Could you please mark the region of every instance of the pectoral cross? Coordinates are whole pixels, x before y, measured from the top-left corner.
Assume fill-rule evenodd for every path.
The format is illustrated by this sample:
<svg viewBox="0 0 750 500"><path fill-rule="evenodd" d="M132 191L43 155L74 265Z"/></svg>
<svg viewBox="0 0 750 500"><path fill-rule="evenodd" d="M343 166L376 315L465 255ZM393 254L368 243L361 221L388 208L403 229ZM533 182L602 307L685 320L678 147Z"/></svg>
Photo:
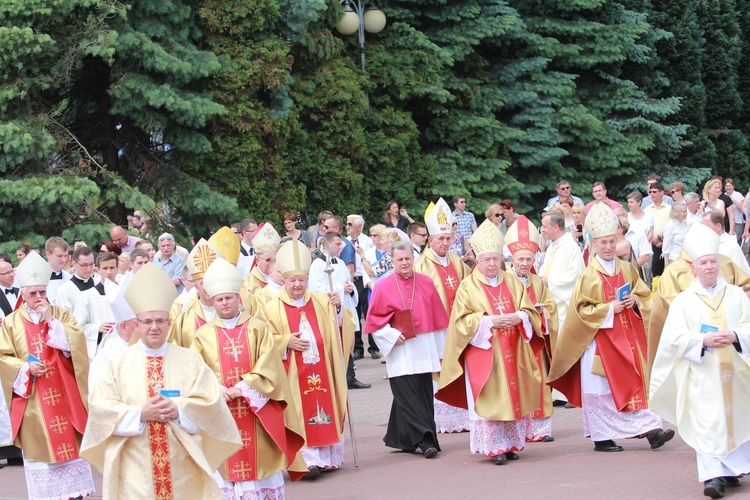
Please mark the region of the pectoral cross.
<svg viewBox="0 0 750 500"><path fill-rule="evenodd" d="M235 340L230 338L229 340L230 344L223 347L224 352L229 354L233 356L235 362L239 362L238 355L243 352L237 348L240 347L235 344Z"/></svg>
<svg viewBox="0 0 750 500"><path fill-rule="evenodd" d="M455 289L455 281L456 281L452 276L448 275L445 281L450 288L451 290Z"/></svg>
<svg viewBox="0 0 750 500"><path fill-rule="evenodd" d="M496 308L500 313L501 314L505 314L505 310L510 308L510 301L506 298L505 298L500 295L497 295L499 296L495 299L494 304Z"/></svg>

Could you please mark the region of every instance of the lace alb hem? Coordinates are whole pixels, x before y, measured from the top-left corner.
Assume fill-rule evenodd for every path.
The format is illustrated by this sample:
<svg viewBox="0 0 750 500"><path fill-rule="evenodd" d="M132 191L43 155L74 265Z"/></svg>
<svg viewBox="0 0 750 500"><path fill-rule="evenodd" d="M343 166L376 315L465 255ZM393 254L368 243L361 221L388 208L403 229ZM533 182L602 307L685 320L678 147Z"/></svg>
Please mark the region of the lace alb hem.
<svg viewBox="0 0 750 500"><path fill-rule="evenodd" d="M650 409L627 412L617 412L611 393L598 394L582 393L582 401L584 436L589 437L594 441L601 441L620 438L630 438L644 434L654 429L662 428L662 419Z"/></svg>
<svg viewBox="0 0 750 500"><path fill-rule="evenodd" d="M340 442L330 446L310 448L302 448L300 451L305 462L308 467L315 466L325 469L332 469L339 468L343 464L344 450L343 438Z"/></svg>
<svg viewBox="0 0 750 500"><path fill-rule="evenodd" d="M71 350L63 324L59 320L52 318L48 321L49 329L48 331L49 335L49 340L47 341L47 345L53 348L63 351L66 357L70 357L70 352Z"/></svg>
<svg viewBox="0 0 750 500"><path fill-rule="evenodd" d="M483 420L471 420L470 425L470 449L473 454L482 454L489 457L513 451L522 451L525 446L525 440L526 424L525 420L511 421L494 421L481 419Z"/></svg>
<svg viewBox="0 0 750 500"><path fill-rule="evenodd" d="M452 406L436 399L434 401L434 416L437 433L450 433L463 432L469 429L469 414L467 409Z"/></svg>
<svg viewBox="0 0 750 500"><path fill-rule="evenodd" d="M551 417L545 417L536 419L532 418L531 414L525 415L526 427L526 433L525 438L527 442L536 442L552 434L552 422Z"/></svg>
<svg viewBox="0 0 750 500"><path fill-rule="evenodd" d="M493 324L489 316L483 316L475 333L469 343L474 346L484 350L491 349L491 341Z"/></svg>
<svg viewBox="0 0 750 500"><path fill-rule="evenodd" d="M30 366L29 362L25 362L20 368L16 378L13 384L13 392L19 396L24 398L28 398L30 393Z"/></svg>
<svg viewBox="0 0 750 500"><path fill-rule="evenodd" d="M81 459L52 464L44 464L37 462L30 462L24 461L24 468L29 498L35 500L64 500L81 496L87 496L95 492L91 469L89 464Z"/></svg>
<svg viewBox="0 0 750 500"><path fill-rule="evenodd" d="M224 480L217 471L213 476L217 482L222 492L222 496L223 500L283 500L285 497L285 486L282 473L278 472L268 477L258 480L252 481L232 482Z"/></svg>

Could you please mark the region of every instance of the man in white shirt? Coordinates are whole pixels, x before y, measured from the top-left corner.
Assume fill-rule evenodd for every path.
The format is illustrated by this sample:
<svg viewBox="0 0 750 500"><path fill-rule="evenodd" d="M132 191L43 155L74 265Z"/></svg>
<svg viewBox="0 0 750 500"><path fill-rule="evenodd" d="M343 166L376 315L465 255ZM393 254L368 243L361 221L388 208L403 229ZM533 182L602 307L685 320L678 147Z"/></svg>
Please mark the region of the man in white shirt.
<svg viewBox="0 0 750 500"><path fill-rule="evenodd" d="M664 189L661 183L655 182L650 184L649 189L649 194L652 199L652 204L647 206L644 211L653 217L654 223L654 228L651 242L653 251L652 272L652 276L661 276L664 269L664 261L662 257L663 233L666 226L670 218L671 209L671 205L666 202L664 198Z"/></svg>
<svg viewBox="0 0 750 500"><path fill-rule="evenodd" d="M734 211L734 231L739 244L742 238L742 234L744 230L745 221L743 207L744 198L740 193L735 190L734 180L731 178L726 178L724 182L726 194L732 201L732 207L726 209Z"/></svg>
<svg viewBox="0 0 750 500"><path fill-rule="evenodd" d="M347 216L346 228L347 238L352 244L355 250L355 271L353 277L353 283L355 287L359 298L356 313L360 322L366 318L368 304L368 293L366 285L370 280L363 267L362 258L356 250L360 247L364 251L374 247L374 243L370 237L363 233L363 229L365 222L362 216L357 214ZM363 357L364 353L364 344L360 328L355 333L354 359L359 359ZM372 337L370 335L369 340L368 352L376 359L380 357L379 350Z"/></svg>
<svg viewBox="0 0 750 500"><path fill-rule="evenodd" d="M49 284L47 288L47 299L51 304L56 305L57 292L62 285L70 279L71 274L64 270L68 257L69 247L68 243L62 237L50 237L45 243L45 255L51 269L52 270Z"/></svg>
<svg viewBox="0 0 750 500"><path fill-rule="evenodd" d="M687 207L688 211L686 220L689 226L697 222L701 223L702 219L703 213L700 206L700 197L696 192L691 192L684 195L684 201Z"/></svg>
<svg viewBox="0 0 750 500"><path fill-rule="evenodd" d="M84 331L90 361L94 358L99 344L104 336L113 332L115 325L114 317L105 294L105 283L109 280L107 286L116 287L115 280L117 270L118 258L114 253L104 252L98 255L98 271L101 282L93 287L81 292L73 310L78 326Z"/></svg>
<svg viewBox="0 0 750 500"><path fill-rule="evenodd" d="M239 225L240 249L240 255L237 263L237 267L243 277L249 273L252 267L255 256L255 252L252 243L252 238L254 233L258 226L256 221L253 219L243 219Z"/></svg>
<svg viewBox="0 0 750 500"><path fill-rule="evenodd" d="M60 287L57 293L56 305L72 313L75 309L78 301L82 292L95 287L97 283L93 277L94 271L94 256L92 250L87 247L80 247L73 253L74 271L74 275L65 283Z"/></svg>

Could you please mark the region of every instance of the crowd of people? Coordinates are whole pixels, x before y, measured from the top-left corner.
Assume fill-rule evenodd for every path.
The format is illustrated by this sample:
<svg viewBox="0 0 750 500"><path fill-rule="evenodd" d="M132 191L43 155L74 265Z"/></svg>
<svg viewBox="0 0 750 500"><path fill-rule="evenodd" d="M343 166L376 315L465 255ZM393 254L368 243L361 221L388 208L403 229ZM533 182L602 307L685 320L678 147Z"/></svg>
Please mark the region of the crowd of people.
<svg viewBox="0 0 750 500"><path fill-rule="evenodd" d="M105 497L284 498L284 478L314 480L343 465L349 390L367 390L371 385L356 378L356 362L367 355L384 363L393 399L384 445L432 459L440 454L439 434L468 431L468 449L498 466L520 459L526 442L553 442L553 407L571 406L583 408L583 433L597 452L621 452L615 439L640 438L656 451L676 435L661 419L674 424L685 442L695 449L705 496L719 498L750 471L750 425L741 417L750 405L750 302L750 268L739 242L748 237L747 198L735 191L732 179L711 178L700 197L678 182L665 189L658 174L647 179L646 198L638 190L626 195L626 206L609 198L604 183L594 183L589 204L572 194L570 182L560 181L536 225L507 199L490 206L479 226L463 195L429 204L422 221L416 221L395 200L388 203L382 219L368 228L361 214L343 218L324 210L310 228L299 228L296 214L284 214L281 233L270 223L246 219L197 242L190 250L178 246L169 232L152 240L140 213L129 219L130 230L115 225L98 251L51 236L41 252L20 246L15 269L9 255L0 254L0 446L0 455L24 466L30 498L77 498L94 493L91 465L103 471Z"/></svg>

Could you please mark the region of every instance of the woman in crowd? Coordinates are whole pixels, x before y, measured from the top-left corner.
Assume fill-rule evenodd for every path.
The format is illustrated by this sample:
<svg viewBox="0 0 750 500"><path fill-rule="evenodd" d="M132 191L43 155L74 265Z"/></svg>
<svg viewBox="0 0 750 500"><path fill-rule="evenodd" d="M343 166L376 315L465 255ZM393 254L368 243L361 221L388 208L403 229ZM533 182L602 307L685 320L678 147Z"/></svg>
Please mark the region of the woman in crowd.
<svg viewBox="0 0 750 500"><path fill-rule="evenodd" d="M652 241L653 235L654 221L652 216L648 214L640 207L643 199L641 193L637 191L633 191L627 195L628 210L629 208L628 219L630 229L637 233L643 234L648 242Z"/></svg>
<svg viewBox="0 0 750 500"><path fill-rule="evenodd" d="M584 226L586 215L585 206L576 204L571 209L571 216L574 222L575 230L572 234L582 252L585 247Z"/></svg>
<svg viewBox="0 0 750 500"><path fill-rule="evenodd" d="M503 214L503 221L500 227L500 231L504 236L506 234L508 229L513 225L520 216L520 215L515 212L514 206L509 199L501 201L499 205L501 206Z"/></svg>
<svg viewBox="0 0 750 500"><path fill-rule="evenodd" d="M106 241L101 244L99 252L103 253L106 252L113 253L116 255L120 256L122 252L122 249L112 241Z"/></svg>
<svg viewBox="0 0 750 500"><path fill-rule="evenodd" d="M312 244L309 233L301 230L296 227L297 219L297 215L290 213L285 213L283 216L283 224L286 230L286 236L292 239L299 239L304 245L308 247Z"/></svg>
<svg viewBox="0 0 750 500"><path fill-rule="evenodd" d="M665 267L671 262L675 260L679 257L688 228L686 220L687 216L687 206L681 202L677 202L672 205L670 215L670 219L665 227L663 235L663 245L662 252Z"/></svg>
<svg viewBox="0 0 750 500"><path fill-rule="evenodd" d="M718 179L711 179L704 185L703 192L703 200L701 203L704 213L711 211L718 211L722 213L722 215L726 215L726 208L724 202L719 197L722 193L722 182Z"/></svg>
<svg viewBox="0 0 750 500"><path fill-rule="evenodd" d="M485 212L485 218L488 219L495 225L502 230L501 226L503 221L503 209L500 204L491 204Z"/></svg>
<svg viewBox="0 0 750 500"><path fill-rule="evenodd" d="M389 253L390 247L392 243L399 240L398 234L393 230L386 227L378 223L370 228L370 238L372 239L374 246L369 248L365 251L359 246L355 249L361 258L364 270L372 280L373 285L381 278L390 274L393 270L392 262Z"/></svg>
<svg viewBox="0 0 750 500"><path fill-rule="evenodd" d="M16 255L18 263L19 265L27 255L31 252L31 248L30 245L26 244L21 244L16 250Z"/></svg>
<svg viewBox="0 0 750 500"><path fill-rule="evenodd" d="M618 217L619 222L616 237L616 257L622 260L635 263L635 259L633 257L633 253L631 245L625 237L625 235L629 230L629 223L626 217Z"/></svg>
<svg viewBox="0 0 750 500"><path fill-rule="evenodd" d="M387 204L386 210L380 222L383 225L388 228L397 228L405 232L409 224L414 221L407 213L406 209L400 208L398 201L390 200Z"/></svg>

